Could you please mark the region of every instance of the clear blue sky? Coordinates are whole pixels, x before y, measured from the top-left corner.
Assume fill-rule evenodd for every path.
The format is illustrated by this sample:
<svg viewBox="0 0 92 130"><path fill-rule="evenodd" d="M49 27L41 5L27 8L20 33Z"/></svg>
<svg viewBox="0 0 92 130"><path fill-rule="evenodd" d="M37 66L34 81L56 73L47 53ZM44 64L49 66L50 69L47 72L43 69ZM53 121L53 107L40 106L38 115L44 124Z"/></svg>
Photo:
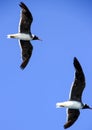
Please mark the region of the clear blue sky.
<svg viewBox="0 0 92 130"><path fill-rule="evenodd" d="M56 109L56 102L68 100L69 91L74 77L73 57L76 56L80 62L83 68L85 74L86 80L86 86L85 90L83 94L83 102L88 104L92 107L92 0L45 0L22 0L29 8L33 15L34 19L32 26L32 32L40 37L44 41L33 41L32 43L34 47L33 54L27 67L23 71L20 69L21 59L20 50L18 42L16 39L7 39L7 34L13 33L17 33L18 29L18 25L20 16L20 7L17 5L21 2L18 0L4 0L0 2L0 80L0 130L63 130L63 126L66 121L66 109ZM69 130L92 130L92 110L81 110L80 116L74 125Z"/></svg>

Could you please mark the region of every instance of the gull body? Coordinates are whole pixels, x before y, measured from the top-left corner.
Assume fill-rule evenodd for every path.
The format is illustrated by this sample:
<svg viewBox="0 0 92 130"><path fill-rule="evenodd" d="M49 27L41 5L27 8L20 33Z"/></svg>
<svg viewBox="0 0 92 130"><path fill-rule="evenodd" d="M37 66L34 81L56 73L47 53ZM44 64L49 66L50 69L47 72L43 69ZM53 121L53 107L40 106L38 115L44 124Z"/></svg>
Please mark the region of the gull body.
<svg viewBox="0 0 92 130"><path fill-rule="evenodd" d="M59 108L64 107L72 109L82 109L82 107L83 107L81 103L77 101L66 101L64 102L60 102L56 103L56 107Z"/></svg>
<svg viewBox="0 0 92 130"><path fill-rule="evenodd" d="M29 41L33 39L32 35L31 37L30 34L21 33L17 33L15 34L10 34L9 33L8 38L15 38L21 40L19 39Z"/></svg>

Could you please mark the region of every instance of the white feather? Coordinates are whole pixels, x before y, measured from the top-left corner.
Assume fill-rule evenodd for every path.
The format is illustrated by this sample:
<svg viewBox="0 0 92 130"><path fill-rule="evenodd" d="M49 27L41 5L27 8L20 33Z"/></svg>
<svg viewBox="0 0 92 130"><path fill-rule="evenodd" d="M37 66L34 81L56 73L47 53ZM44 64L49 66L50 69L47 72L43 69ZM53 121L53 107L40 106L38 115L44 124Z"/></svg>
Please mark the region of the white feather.
<svg viewBox="0 0 92 130"><path fill-rule="evenodd" d="M74 109L81 109L82 107L81 103L77 101L65 101L67 102L62 102L56 103L56 108L64 107Z"/></svg>
<svg viewBox="0 0 92 130"><path fill-rule="evenodd" d="M29 40L27 41L32 40L32 38L32 36L31 38L29 34L20 33L16 33L18 34L11 34L7 35L7 38L14 38L22 40Z"/></svg>

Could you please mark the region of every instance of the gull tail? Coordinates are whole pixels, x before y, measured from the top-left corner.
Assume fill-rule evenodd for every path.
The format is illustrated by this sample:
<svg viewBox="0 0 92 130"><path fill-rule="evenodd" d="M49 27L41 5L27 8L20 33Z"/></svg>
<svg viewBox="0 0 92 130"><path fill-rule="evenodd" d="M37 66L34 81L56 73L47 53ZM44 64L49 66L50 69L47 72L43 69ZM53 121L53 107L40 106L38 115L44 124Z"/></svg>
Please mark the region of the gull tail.
<svg viewBox="0 0 92 130"><path fill-rule="evenodd" d="M56 103L56 108L60 108L61 107L57 104L59 103Z"/></svg>
<svg viewBox="0 0 92 130"><path fill-rule="evenodd" d="M8 37L6 38L18 38L18 34L10 34L6 36Z"/></svg>
<svg viewBox="0 0 92 130"><path fill-rule="evenodd" d="M59 102L60 103L56 103L56 108L59 108L64 107L63 103Z"/></svg>
<svg viewBox="0 0 92 130"><path fill-rule="evenodd" d="M7 34L7 38L15 38L15 35L13 34L9 34L8 36Z"/></svg>
<svg viewBox="0 0 92 130"><path fill-rule="evenodd" d="M56 108L60 108L60 103L56 103Z"/></svg>

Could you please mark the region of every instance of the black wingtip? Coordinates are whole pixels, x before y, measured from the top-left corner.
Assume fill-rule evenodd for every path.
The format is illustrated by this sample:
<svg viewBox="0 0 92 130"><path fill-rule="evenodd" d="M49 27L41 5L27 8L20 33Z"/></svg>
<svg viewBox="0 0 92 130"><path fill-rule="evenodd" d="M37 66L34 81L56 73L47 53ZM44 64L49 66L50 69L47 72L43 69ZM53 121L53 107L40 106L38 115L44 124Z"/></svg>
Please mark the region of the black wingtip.
<svg viewBox="0 0 92 130"><path fill-rule="evenodd" d="M27 6L22 2L21 1L19 5L21 8L25 8Z"/></svg>
<svg viewBox="0 0 92 130"><path fill-rule="evenodd" d="M19 4L20 8L24 3L22 2L20 2Z"/></svg>
<svg viewBox="0 0 92 130"><path fill-rule="evenodd" d="M33 19L33 17L27 6L22 2L21 1L19 5L22 9L22 10L27 16L31 18L32 21Z"/></svg>
<svg viewBox="0 0 92 130"><path fill-rule="evenodd" d="M75 56L74 58L74 62L73 63L76 70L81 71L82 71L82 68L77 58Z"/></svg>
<svg viewBox="0 0 92 130"><path fill-rule="evenodd" d="M20 2L19 6L23 9L27 10L29 12L30 14L30 12L27 6L22 2Z"/></svg>
<svg viewBox="0 0 92 130"><path fill-rule="evenodd" d="M20 65L21 70L24 70L26 68L22 65Z"/></svg>
<svg viewBox="0 0 92 130"><path fill-rule="evenodd" d="M74 61L77 60L78 61L76 57L74 57Z"/></svg>
<svg viewBox="0 0 92 130"><path fill-rule="evenodd" d="M77 63L79 63L78 59L75 57L74 58L74 64Z"/></svg>
<svg viewBox="0 0 92 130"><path fill-rule="evenodd" d="M26 66L23 65L23 62L20 66L21 69L24 70Z"/></svg>
<svg viewBox="0 0 92 130"><path fill-rule="evenodd" d="M20 67L23 71L27 65L29 61L28 57L25 61L24 60L20 66Z"/></svg>
<svg viewBox="0 0 92 130"><path fill-rule="evenodd" d="M69 122L68 122L64 125L64 129L66 129L70 127L71 127L72 124L70 120Z"/></svg>
<svg viewBox="0 0 92 130"><path fill-rule="evenodd" d="M67 128L64 124L64 129L68 129Z"/></svg>

